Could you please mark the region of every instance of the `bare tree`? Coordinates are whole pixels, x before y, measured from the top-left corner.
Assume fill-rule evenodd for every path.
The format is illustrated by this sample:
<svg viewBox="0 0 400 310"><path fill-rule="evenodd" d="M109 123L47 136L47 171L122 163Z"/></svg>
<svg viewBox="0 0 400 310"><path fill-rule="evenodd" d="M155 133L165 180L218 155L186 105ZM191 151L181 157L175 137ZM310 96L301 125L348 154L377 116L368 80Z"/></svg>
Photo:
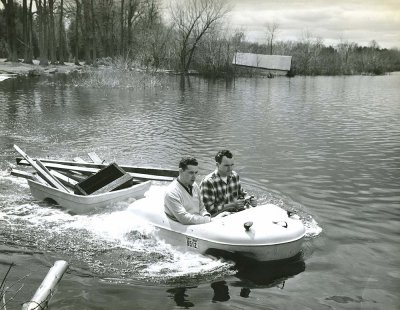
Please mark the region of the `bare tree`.
<svg viewBox="0 0 400 310"><path fill-rule="evenodd" d="M116 54L116 51L120 49L120 44L116 44L117 33L114 33L114 22L116 25L119 19L121 27L123 26L123 15L121 12L121 17L113 19L115 15L118 10L117 5L114 4L113 0L99 0L95 2L96 8L96 12L97 12L95 20L96 26L95 28L96 32L96 37L98 41L97 50L99 57L112 56ZM125 1L121 1L121 5Z"/></svg>
<svg viewBox="0 0 400 310"><path fill-rule="evenodd" d="M16 24L15 19L14 4L13 0L1 0L4 6L5 10L6 19L7 31L7 40L8 56L8 60L13 62L17 62L18 60L17 49Z"/></svg>
<svg viewBox="0 0 400 310"><path fill-rule="evenodd" d="M307 75L313 75L317 74L319 69L321 59L320 54L323 47L323 41L321 37L316 36L309 31L305 30L302 35L301 42L298 43L295 54L297 59L297 69Z"/></svg>
<svg viewBox="0 0 400 310"><path fill-rule="evenodd" d="M124 0L121 0L120 15L120 53L122 56L124 49L125 51L124 45L125 39L124 28L125 30L124 23L124 15L125 17L124 11L125 9L124 4Z"/></svg>
<svg viewBox="0 0 400 310"><path fill-rule="evenodd" d="M74 61L75 65L80 65L79 60L79 41L80 43L79 36L79 29L81 22L81 2L80 4L79 0L75 0L76 5L75 20L75 43L74 56L75 60Z"/></svg>
<svg viewBox="0 0 400 310"><path fill-rule="evenodd" d="M96 36L97 32L95 29L95 25L96 23L95 18L96 20L96 15L94 9L94 0L91 0L90 2L91 22L91 47L92 53L91 55L93 64L96 64L97 60L97 40Z"/></svg>
<svg viewBox="0 0 400 310"><path fill-rule="evenodd" d="M171 17L176 29L178 36L177 41L179 45L179 64L180 68L184 74L187 74L197 46L204 35L221 19L228 13L229 9L226 2L223 0L187 0L185 1L175 1L170 8Z"/></svg>
<svg viewBox="0 0 400 310"><path fill-rule="evenodd" d="M243 31L241 30L236 30L231 39L235 52L239 51L243 42L245 41L245 35Z"/></svg>
<svg viewBox="0 0 400 310"><path fill-rule="evenodd" d="M29 50L29 29L28 31L29 18L28 11L27 0L23 0L22 17L23 35L24 55L24 62L26 62L28 58ZM32 59L31 62L32 64Z"/></svg>
<svg viewBox="0 0 400 310"><path fill-rule="evenodd" d="M135 15L134 34L130 48L132 52L132 56L140 63L146 66L147 71L148 69L157 70L161 65L161 64L166 62L167 56L171 45L171 29L162 24L162 17L160 8L158 5L157 0L141 0L140 8Z"/></svg>
<svg viewBox="0 0 400 310"><path fill-rule="evenodd" d="M34 34L33 25L33 11L32 13L33 0L30 0L29 8L28 13L28 23L27 27L28 35L28 49L27 56L28 57L24 58L24 63L31 64L33 64L33 38Z"/></svg>
<svg viewBox="0 0 400 310"><path fill-rule="evenodd" d="M94 0L82 0L83 18L84 18L83 23L81 23L82 34L84 38L83 46L84 44L85 62L87 64L95 64L96 60L96 48L97 50L96 38L95 19L96 17L94 13Z"/></svg>
<svg viewBox="0 0 400 310"><path fill-rule="evenodd" d="M49 33L49 44L50 60L51 64L55 64L56 62L56 44L55 31L54 12L54 0L48 0L49 8L49 24L47 25Z"/></svg>
<svg viewBox="0 0 400 310"><path fill-rule="evenodd" d="M38 37L39 35L39 43L40 61L40 65L45 66L49 65L48 64L48 28L46 27L47 23L47 4L46 0L35 0L35 2L37 10L39 26Z"/></svg>
<svg viewBox="0 0 400 310"><path fill-rule="evenodd" d="M276 38L277 34L279 31L279 24L275 22L271 22L266 24L267 31L266 32L267 42L269 49L269 54L272 55L273 55L273 45Z"/></svg>
<svg viewBox="0 0 400 310"><path fill-rule="evenodd" d="M63 0L61 0L60 5L59 27L59 43L58 47L59 55L59 63L60 65L64 65L64 41L65 43L64 36L64 24L63 20L64 6Z"/></svg>
<svg viewBox="0 0 400 310"><path fill-rule="evenodd" d="M132 41L132 35L133 27L138 17L142 14L141 10L140 5L141 4L139 0L129 0L128 4L127 19L127 45L128 51L131 47Z"/></svg>
<svg viewBox="0 0 400 310"><path fill-rule="evenodd" d="M120 55L127 56L131 48L133 35L133 30L134 26L137 21L138 17L142 14L142 7L145 1L141 0L128 0L125 3L125 0L121 0L120 13L120 44L119 49Z"/></svg>
<svg viewBox="0 0 400 310"><path fill-rule="evenodd" d="M350 73L352 69L350 65L350 59L351 53L355 46L355 44L354 43L350 43L346 40L344 40L341 38L339 43L336 48L337 53L339 58L338 66L341 73L348 74Z"/></svg>

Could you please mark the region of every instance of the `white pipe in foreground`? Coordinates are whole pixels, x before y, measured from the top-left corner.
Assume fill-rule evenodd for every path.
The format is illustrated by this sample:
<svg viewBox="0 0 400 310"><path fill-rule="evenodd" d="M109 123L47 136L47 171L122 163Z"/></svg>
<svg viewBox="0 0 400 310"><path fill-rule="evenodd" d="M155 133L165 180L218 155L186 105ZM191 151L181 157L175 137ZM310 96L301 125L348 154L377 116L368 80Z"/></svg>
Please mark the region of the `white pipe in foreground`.
<svg viewBox="0 0 400 310"><path fill-rule="evenodd" d="M56 287L68 267L68 262L61 260L55 262L54 266L50 269L46 276L30 301L25 303L22 308L22 310L41 310L47 308L48 303L55 292Z"/></svg>

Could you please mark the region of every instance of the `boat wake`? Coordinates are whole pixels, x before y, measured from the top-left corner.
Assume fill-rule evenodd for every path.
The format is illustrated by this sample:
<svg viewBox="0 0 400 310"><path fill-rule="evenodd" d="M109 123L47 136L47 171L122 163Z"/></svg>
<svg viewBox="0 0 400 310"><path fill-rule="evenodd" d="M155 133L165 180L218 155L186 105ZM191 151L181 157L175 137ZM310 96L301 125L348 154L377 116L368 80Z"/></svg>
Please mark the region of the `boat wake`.
<svg viewBox="0 0 400 310"><path fill-rule="evenodd" d="M162 284L197 283L211 280L233 274L232 263L194 253L181 253L169 245L153 237L154 228L136 218L132 212L128 211L129 202L121 202L112 209L100 214L82 215L73 215L53 205L33 200L25 180L10 176L5 172L0 173L0 184L5 184L6 190L0 195L0 240L9 246L48 253L52 256L70 261L70 270L77 273L99 277L107 281L116 282L133 283L146 281L150 284Z"/></svg>
<svg viewBox="0 0 400 310"><path fill-rule="evenodd" d="M178 251L171 246L154 238L154 228L137 217L129 209L129 202L122 202L100 214L78 215L73 215L53 205L33 200L25 180L10 176L5 172L0 172L0 182L5 189L0 196L0 241L4 240L8 246L48 253L52 256L69 261L71 271L80 274L99 277L105 281L120 283L134 283L146 281L150 285L154 284L177 285L192 283L194 285L227 277L235 274L235 263L195 253L183 253ZM308 236L319 235L319 226L310 215L305 224ZM158 200L162 198L166 185L156 184L151 186L147 196L151 196Z"/></svg>

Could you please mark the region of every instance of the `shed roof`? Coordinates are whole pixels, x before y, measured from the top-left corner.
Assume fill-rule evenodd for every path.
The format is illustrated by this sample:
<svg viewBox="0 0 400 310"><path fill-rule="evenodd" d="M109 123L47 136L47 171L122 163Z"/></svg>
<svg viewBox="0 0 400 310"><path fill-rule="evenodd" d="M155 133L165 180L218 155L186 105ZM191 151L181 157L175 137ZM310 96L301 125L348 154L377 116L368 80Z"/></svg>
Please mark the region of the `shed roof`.
<svg viewBox="0 0 400 310"><path fill-rule="evenodd" d="M265 69L278 70L289 71L291 67L291 62L292 56L272 55L268 55L248 53L236 53L233 59L233 64L237 65L246 66Z"/></svg>

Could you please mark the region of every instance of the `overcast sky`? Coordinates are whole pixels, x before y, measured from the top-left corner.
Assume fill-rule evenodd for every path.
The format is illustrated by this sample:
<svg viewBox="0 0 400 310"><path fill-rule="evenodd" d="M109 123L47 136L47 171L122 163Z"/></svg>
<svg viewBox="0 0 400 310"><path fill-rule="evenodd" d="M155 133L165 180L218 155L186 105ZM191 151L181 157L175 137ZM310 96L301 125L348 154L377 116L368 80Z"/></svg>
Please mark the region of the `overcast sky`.
<svg viewBox="0 0 400 310"><path fill-rule="evenodd" d="M228 17L230 27L239 29L245 32L247 41L265 42L266 24L274 22L280 25L276 40L300 40L304 33L308 32L323 39L325 45L335 44L341 41L355 42L360 45L367 45L373 40L377 41L381 48L390 48L395 47L400 48L400 0L280 0L229 0L232 4L232 10Z"/></svg>

